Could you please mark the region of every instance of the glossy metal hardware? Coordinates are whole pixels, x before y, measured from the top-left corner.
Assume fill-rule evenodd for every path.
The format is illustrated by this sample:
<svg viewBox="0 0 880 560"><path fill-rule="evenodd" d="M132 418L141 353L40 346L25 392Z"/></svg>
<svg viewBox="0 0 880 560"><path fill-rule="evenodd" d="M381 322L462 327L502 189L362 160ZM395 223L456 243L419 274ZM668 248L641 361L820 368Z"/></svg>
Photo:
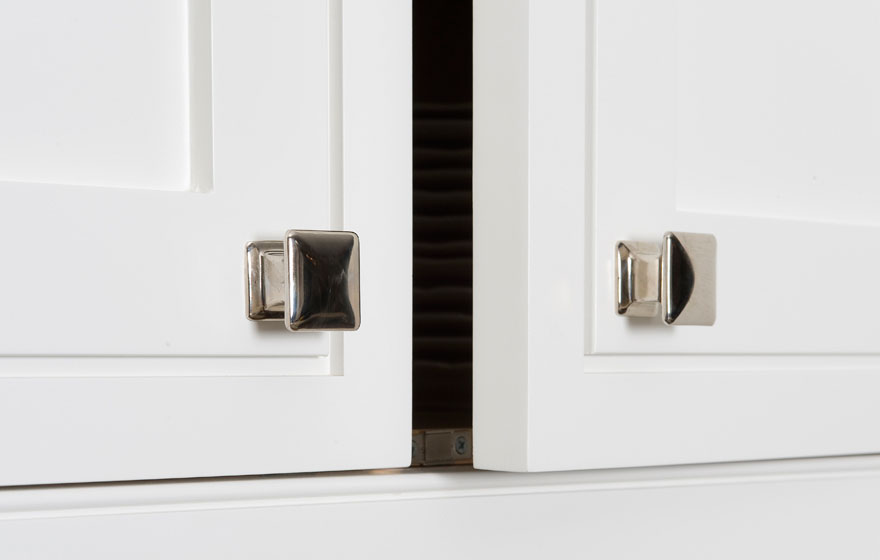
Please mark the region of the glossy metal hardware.
<svg viewBox="0 0 880 560"><path fill-rule="evenodd" d="M665 323L672 325L699 325L710 326L714 324L716 313L716 238L710 234L667 232L660 246L650 243L626 241L617 242L616 251L617 314L630 317L653 317L660 313Z"/></svg>
<svg viewBox="0 0 880 560"><path fill-rule="evenodd" d="M354 232L333 231L289 230L282 241L256 241L248 243L246 250L247 288L247 317L255 321L283 321L288 330L299 331L358 330L360 323L359 240Z"/></svg>
<svg viewBox="0 0 880 560"><path fill-rule="evenodd" d="M411 457L411 466L441 466L464 465L473 463L472 429L424 429L412 431Z"/></svg>

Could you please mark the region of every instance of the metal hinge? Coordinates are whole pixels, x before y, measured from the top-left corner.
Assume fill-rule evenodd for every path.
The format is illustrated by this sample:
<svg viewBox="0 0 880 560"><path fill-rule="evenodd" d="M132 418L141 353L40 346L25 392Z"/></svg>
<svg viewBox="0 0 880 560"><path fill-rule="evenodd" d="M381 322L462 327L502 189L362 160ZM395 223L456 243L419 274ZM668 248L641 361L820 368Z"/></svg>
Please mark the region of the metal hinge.
<svg viewBox="0 0 880 560"><path fill-rule="evenodd" d="M412 430L412 466L434 466L467 465L472 463L472 429L430 429L428 430Z"/></svg>

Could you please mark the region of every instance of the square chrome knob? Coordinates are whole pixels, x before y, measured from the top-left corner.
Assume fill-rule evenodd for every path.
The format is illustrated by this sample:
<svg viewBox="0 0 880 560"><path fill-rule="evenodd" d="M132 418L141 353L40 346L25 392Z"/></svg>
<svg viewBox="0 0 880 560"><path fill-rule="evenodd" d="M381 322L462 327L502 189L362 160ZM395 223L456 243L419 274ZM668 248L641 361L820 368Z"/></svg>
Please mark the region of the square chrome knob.
<svg viewBox="0 0 880 560"><path fill-rule="evenodd" d="M247 284L247 317L252 320L284 321L286 328L292 331L358 330L360 323L359 238L354 232L338 231L289 230L282 241L257 241L249 243L246 248Z"/></svg>
<svg viewBox="0 0 880 560"><path fill-rule="evenodd" d="M693 325L712 326L716 321L716 264L717 242L713 234L678 232L666 232L660 245L642 242L620 241L616 247L616 261L617 313L629 317L654 317L659 313L667 325Z"/></svg>

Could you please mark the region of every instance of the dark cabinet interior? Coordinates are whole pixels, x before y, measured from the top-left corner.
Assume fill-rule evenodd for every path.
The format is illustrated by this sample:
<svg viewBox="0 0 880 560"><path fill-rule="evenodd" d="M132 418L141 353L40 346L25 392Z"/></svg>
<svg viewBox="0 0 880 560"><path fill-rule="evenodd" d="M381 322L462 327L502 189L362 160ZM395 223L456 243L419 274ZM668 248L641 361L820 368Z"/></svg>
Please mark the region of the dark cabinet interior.
<svg viewBox="0 0 880 560"><path fill-rule="evenodd" d="M472 425L472 131L472 0L413 0L413 203L414 207L413 366L413 429L468 428Z"/></svg>

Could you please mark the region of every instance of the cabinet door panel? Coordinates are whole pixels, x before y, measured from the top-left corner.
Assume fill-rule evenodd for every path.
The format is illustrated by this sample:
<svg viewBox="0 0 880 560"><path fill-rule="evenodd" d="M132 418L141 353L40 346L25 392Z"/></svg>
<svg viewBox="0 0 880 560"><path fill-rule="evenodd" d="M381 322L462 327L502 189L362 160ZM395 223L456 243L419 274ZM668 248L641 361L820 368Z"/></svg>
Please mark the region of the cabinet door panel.
<svg viewBox="0 0 880 560"><path fill-rule="evenodd" d="M789 354L878 353L880 340L871 318L880 315L880 300L861 296L860 278L873 277L880 269L869 255L879 247L880 173L874 155L880 148L880 115L874 107L880 92L880 69L873 63L880 41L874 30L880 18L880 7L862 2L842 2L830 11L825 2L744 2L733 7L720 2L679 0L664 2L596 2L593 17L595 34L594 127L596 142L593 183L595 234L593 238L595 295L586 347L594 353L662 353ZM613 313L614 275L606 273L607 256L618 239L657 241L666 230L714 233L718 241L718 322L710 329L645 328L645 321L623 321Z"/></svg>
<svg viewBox="0 0 880 560"><path fill-rule="evenodd" d="M284 1L171 0L130 2L41 0L3 8L0 64L8 83L0 93L0 249L8 258L0 283L4 309L0 322L0 485L286 472L398 466L408 463L410 400L410 33L409 6L392 0L370 7L314 0ZM353 230L360 236L362 327L354 333L290 333L282 325L248 322L245 315L244 248L249 241L279 239L290 229Z"/></svg>
<svg viewBox="0 0 880 560"><path fill-rule="evenodd" d="M475 3L475 278L474 282L475 462L486 469L545 470L717 461L878 452L880 441L872 428L880 419L880 341L874 323L880 304L863 294L862 281L880 273L872 255L879 246L876 150L880 145L880 119L874 107L880 80L872 55L880 45L872 30L880 13L868 3L770 2L737 4L735 10L722 2L615 0L504 3L485 0ZM620 239L658 243L666 230L711 233L717 237L717 321L713 327L668 327L657 319L631 319L616 315L614 247Z"/></svg>

